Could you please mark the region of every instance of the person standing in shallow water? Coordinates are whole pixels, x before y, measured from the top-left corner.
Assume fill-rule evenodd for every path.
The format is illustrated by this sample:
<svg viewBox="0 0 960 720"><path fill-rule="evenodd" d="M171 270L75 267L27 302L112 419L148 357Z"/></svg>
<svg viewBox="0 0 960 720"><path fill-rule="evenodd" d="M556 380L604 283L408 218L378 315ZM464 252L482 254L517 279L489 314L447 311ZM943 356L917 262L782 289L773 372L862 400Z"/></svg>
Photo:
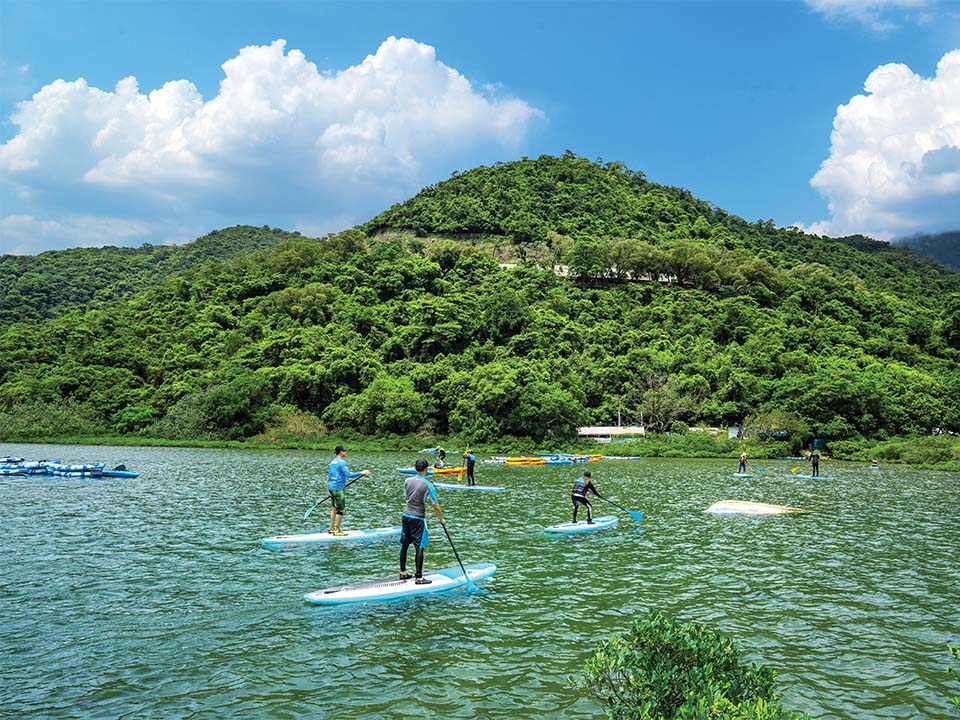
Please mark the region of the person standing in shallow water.
<svg viewBox="0 0 960 720"><path fill-rule="evenodd" d="M571 497L573 504L573 509L572 522L576 524L579 505L585 505L587 512L587 524L593 524L592 515L592 507L590 503L586 498L586 493L591 492L598 497L600 496L592 482L592 476L590 471L586 471L581 478L578 478L573 487Z"/></svg>
<svg viewBox="0 0 960 720"><path fill-rule="evenodd" d="M408 580L415 577L415 584L429 584L433 581L423 577L424 548L429 544L425 516L426 499L429 497L441 526L445 523L433 483L427 479L426 474L429 464L426 459L420 458L414 463L417 474L407 478L404 483L406 502L402 515L402 527L400 539L401 546L400 557L400 580ZM415 575L410 575L407 571L406 562L410 545L415 546Z"/></svg>
<svg viewBox="0 0 960 720"><path fill-rule="evenodd" d="M346 534L341 528L345 506L345 489L347 480L369 475L369 471L351 472L344 458L349 449L339 445L335 449L335 457L330 463L328 470L328 489L332 502L331 515L330 534L337 536L342 536Z"/></svg>

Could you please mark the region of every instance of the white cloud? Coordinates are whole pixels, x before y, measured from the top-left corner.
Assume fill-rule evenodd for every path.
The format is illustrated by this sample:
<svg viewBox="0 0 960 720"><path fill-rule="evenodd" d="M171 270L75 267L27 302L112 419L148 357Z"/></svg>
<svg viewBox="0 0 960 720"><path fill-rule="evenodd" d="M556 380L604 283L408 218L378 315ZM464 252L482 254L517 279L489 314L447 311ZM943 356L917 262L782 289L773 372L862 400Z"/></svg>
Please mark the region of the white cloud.
<svg viewBox="0 0 960 720"><path fill-rule="evenodd" d="M42 217L63 204L95 208L98 214L116 214L134 205L141 218L151 214L216 212L232 223L260 214L274 220L284 213L293 223L325 222L324 218L367 215L466 164L501 158L490 151L515 151L541 113L523 100L499 97L490 87L478 88L457 71L438 61L433 47L412 40L390 37L361 63L338 72L322 72L297 49L286 51L285 41L247 47L222 65L224 75L217 96L205 101L191 81L177 80L144 94L133 76L120 80L111 92L92 87L83 79L53 82L19 105L12 117L18 133L0 148L0 173L22 201L43 204L30 212Z"/></svg>
<svg viewBox="0 0 960 720"><path fill-rule="evenodd" d="M930 9L939 4L937 0L805 0L808 7L832 19L850 19L860 23L877 32L887 32L895 29L898 22L907 16L916 21L927 22L930 18Z"/></svg>
<svg viewBox="0 0 960 720"><path fill-rule="evenodd" d="M827 198L831 218L806 227L809 231L833 235L862 233L883 239L919 231L933 231L960 227L960 48L943 55L933 78L923 78L901 63L880 66L870 74L865 83L866 94L856 96L838 108L833 125L830 154L811 181L812 186Z"/></svg>

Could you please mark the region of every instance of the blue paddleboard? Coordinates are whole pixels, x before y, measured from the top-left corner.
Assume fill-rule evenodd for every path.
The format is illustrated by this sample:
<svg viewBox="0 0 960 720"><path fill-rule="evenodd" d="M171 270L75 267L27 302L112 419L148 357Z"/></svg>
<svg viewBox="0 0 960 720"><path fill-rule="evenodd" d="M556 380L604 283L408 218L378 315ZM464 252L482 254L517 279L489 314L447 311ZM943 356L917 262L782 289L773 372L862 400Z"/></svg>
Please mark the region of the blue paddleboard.
<svg viewBox="0 0 960 720"><path fill-rule="evenodd" d="M544 533L555 534L579 534L595 532L615 526L618 522L618 516L609 515L607 516L595 517L593 523L582 520L575 523L569 522L551 526L544 528Z"/></svg>
<svg viewBox="0 0 960 720"><path fill-rule="evenodd" d="M793 476L800 479L826 480L833 480L836 478L830 477L817 475L817 476L808 475L804 474L797 474Z"/></svg>
<svg viewBox="0 0 960 720"><path fill-rule="evenodd" d="M448 592L468 585L459 565L425 573L425 578L431 580L430 584L417 585L413 579L401 580L395 575L384 579L353 585L341 585L304 594L304 601L311 604L324 605L333 605L383 601L415 596ZM474 583L492 576L496 570L496 565L489 563L465 565L470 581Z"/></svg>

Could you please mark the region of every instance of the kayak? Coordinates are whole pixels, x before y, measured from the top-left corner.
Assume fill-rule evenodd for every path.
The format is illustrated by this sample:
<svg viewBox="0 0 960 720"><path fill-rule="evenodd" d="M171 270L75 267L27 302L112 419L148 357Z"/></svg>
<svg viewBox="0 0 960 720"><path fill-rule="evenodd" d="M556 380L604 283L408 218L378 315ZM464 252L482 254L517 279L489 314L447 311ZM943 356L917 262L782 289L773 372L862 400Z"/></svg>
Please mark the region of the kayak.
<svg viewBox="0 0 960 720"><path fill-rule="evenodd" d="M727 500L715 503L705 510L706 513L721 514L741 514L766 515L792 513L801 513L810 512L807 510L778 505L746 501Z"/></svg>
<svg viewBox="0 0 960 720"><path fill-rule="evenodd" d="M820 475L815 476L803 474L797 474L792 476L800 479L827 480L833 480L836 478L824 476L818 476Z"/></svg>
<svg viewBox="0 0 960 720"><path fill-rule="evenodd" d="M467 586L467 582L459 565L426 573L424 577L433 583L419 585L412 579L400 581L396 575L384 579L353 585L343 585L311 592L304 595L305 602L320 605L332 605L391 600L408 597L446 592ZM496 565L489 563L465 565L470 581L475 582L488 578L496 572Z"/></svg>
<svg viewBox="0 0 960 720"><path fill-rule="evenodd" d="M439 489L454 489L493 492L503 492L507 488L500 486L467 485L456 483L433 482L434 486Z"/></svg>
<svg viewBox="0 0 960 720"><path fill-rule="evenodd" d="M734 473L733 476L739 478L750 478L754 476L750 473Z"/></svg>
<svg viewBox="0 0 960 720"><path fill-rule="evenodd" d="M544 460L544 464L551 465L571 465L575 463L571 458L567 458L549 459L550 458Z"/></svg>
<svg viewBox="0 0 960 720"><path fill-rule="evenodd" d="M345 531L346 535L338 536L333 535L326 531L321 531L305 534L274 536L262 539L261 544L263 548L272 548L311 544L327 544L341 542L363 542L399 536L401 532L401 526L386 527Z"/></svg>
<svg viewBox="0 0 960 720"><path fill-rule="evenodd" d="M570 522L551 526L544 528L544 532L554 534L580 534L594 532L609 528L615 526L618 522L617 516L609 515L594 518L594 523L589 523L582 520L576 523Z"/></svg>
<svg viewBox="0 0 960 720"><path fill-rule="evenodd" d="M103 476L114 477L119 477L134 478L139 476L138 472L123 470L105 470L101 471Z"/></svg>
<svg viewBox="0 0 960 720"><path fill-rule="evenodd" d="M417 474L416 468L398 468L397 471L398 473L406 475L413 475ZM426 472L427 476L434 475L434 470L429 468Z"/></svg>
<svg viewBox="0 0 960 720"><path fill-rule="evenodd" d="M464 466L458 466L456 467L451 467L433 468L433 472L438 475L451 475L465 473L467 468Z"/></svg>

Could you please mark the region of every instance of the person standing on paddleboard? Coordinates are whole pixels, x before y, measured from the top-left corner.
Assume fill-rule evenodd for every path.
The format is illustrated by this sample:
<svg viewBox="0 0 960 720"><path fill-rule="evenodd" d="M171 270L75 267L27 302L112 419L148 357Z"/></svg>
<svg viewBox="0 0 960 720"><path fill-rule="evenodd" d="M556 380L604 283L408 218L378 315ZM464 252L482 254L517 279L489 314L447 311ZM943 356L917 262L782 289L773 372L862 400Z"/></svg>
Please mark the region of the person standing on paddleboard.
<svg viewBox="0 0 960 720"><path fill-rule="evenodd" d="M746 474L747 456L746 452L742 452L739 459L738 471L737 472L741 474Z"/></svg>
<svg viewBox="0 0 960 720"><path fill-rule="evenodd" d="M476 457L469 448L464 454L464 461L466 468L467 484L471 486L475 485L474 470L476 462Z"/></svg>
<svg viewBox="0 0 960 720"><path fill-rule="evenodd" d="M571 497L573 504L573 509L572 522L576 524L577 520L578 509L581 504L586 507L588 517L587 524L593 524L592 515L592 507L590 503L586 498L586 493L591 492L598 497L600 496L592 482L591 471L586 471L581 478L578 478L573 487Z"/></svg>
<svg viewBox="0 0 960 720"><path fill-rule="evenodd" d="M426 474L429 464L425 459L421 458L414 463L417 474L407 478L404 483L406 502L402 515L400 563L400 580L406 580L415 577L415 584L430 584L432 581L423 577L424 548L428 545L428 535L425 516L426 497L429 497L441 526L445 523L433 483L427 479ZM415 576L410 575L406 569L407 552L410 545L415 545Z"/></svg>
<svg viewBox="0 0 960 720"><path fill-rule="evenodd" d="M810 455L809 459L812 464L812 476L815 477L819 476L819 466L820 456L817 449L813 449Z"/></svg>
<svg viewBox="0 0 960 720"><path fill-rule="evenodd" d="M339 445L335 449L335 457L330 463L328 471L328 490L330 494L332 507L331 514L330 534L343 537L346 533L341 528L345 506L345 489L347 480L369 475L369 471L351 472L344 458L349 449Z"/></svg>

